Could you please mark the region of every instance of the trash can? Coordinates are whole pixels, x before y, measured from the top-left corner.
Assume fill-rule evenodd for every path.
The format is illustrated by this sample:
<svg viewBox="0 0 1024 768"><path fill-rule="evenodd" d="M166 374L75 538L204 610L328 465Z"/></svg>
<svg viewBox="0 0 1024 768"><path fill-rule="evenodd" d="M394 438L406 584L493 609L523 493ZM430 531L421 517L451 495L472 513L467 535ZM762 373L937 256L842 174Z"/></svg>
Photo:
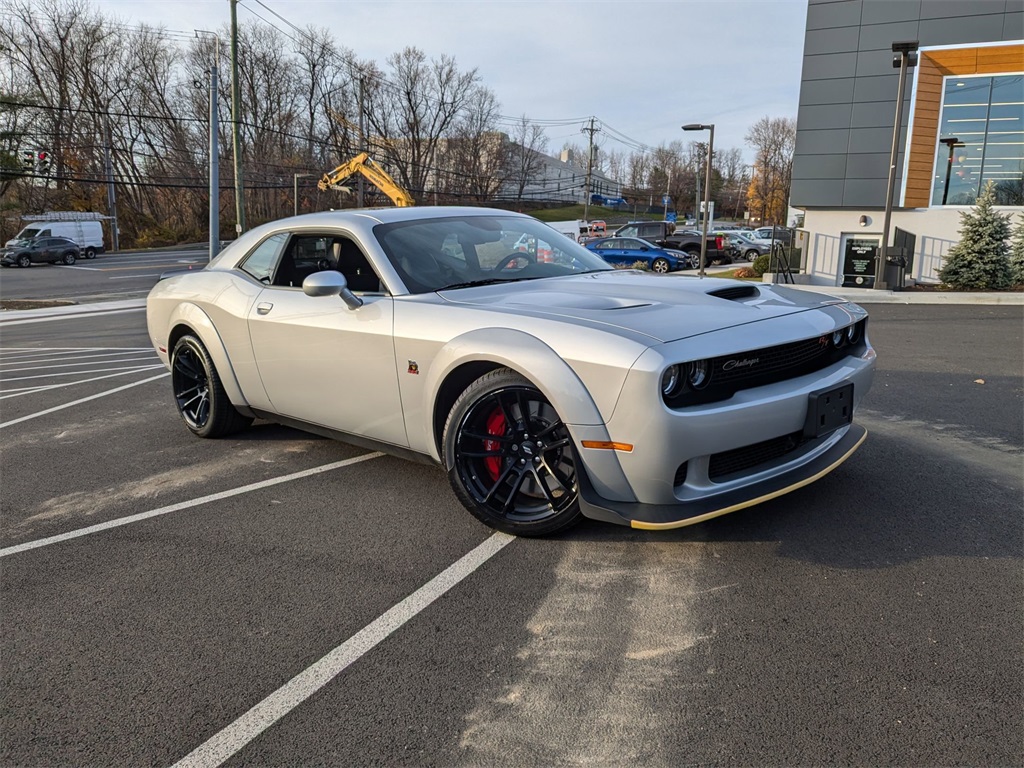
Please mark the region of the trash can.
<svg viewBox="0 0 1024 768"><path fill-rule="evenodd" d="M890 290L897 291L902 291L904 288L905 270L907 262L906 257L899 255L887 255L884 270L883 280Z"/></svg>

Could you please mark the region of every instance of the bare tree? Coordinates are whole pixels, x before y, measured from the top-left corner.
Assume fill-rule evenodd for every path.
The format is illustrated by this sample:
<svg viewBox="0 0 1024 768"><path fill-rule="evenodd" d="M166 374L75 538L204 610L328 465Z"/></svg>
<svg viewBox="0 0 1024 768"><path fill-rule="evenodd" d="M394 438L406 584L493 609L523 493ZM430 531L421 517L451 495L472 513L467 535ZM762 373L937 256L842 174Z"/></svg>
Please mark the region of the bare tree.
<svg viewBox="0 0 1024 768"><path fill-rule="evenodd" d="M382 147L384 154L394 167L402 184L414 195L422 196L426 188L428 177L435 167L435 158L439 144L464 108L478 82L477 71L459 72L454 58L445 55L429 61L423 52L412 46L386 59L390 70L390 81L375 79L368 87L367 118L374 131L393 140Z"/></svg>
<svg viewBox="0 0 1024 768"><path fill-rule="evenodd" d="M522 201L525 189L537 178L544 166L544 157L548 140L542 127L529 121L525 114L519 118L512 131L510 138L512 146L509 156L509 176L516 189L517 201Z"/></svg>
<svg viewBox="0 0 1024 768"><path fill-rule="evenodd" d="M761 224L785 224L790 192L792 164L796 133L796 121L792 118L773 118L766 116L757 121L749 130L746 137L747 143L756 150L756 158L748 194L748 203L752 213L757 212Z"/></svg>

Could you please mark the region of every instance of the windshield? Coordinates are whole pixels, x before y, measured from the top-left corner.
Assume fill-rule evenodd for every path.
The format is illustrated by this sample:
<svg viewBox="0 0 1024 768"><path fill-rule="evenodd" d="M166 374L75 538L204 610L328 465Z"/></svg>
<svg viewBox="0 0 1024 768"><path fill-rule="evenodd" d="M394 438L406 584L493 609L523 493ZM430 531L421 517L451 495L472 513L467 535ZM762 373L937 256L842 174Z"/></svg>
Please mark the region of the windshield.
<svg viewBox="0 0 1024 768"><path fill-rule="evenodd" d="M577 273L613 269L603 259L542 222L531 218L506 216L497 211L493 216L463 216L425 219L378 225L373 230L384 252L410 292L421 293L488 283L562 276Z"/></svg>
<svg viewBox="0 0 1024 768"><path fill-rule="evenodd" d="M24 240L36 237L42 231L37 227L26 227L13 238L16 240Z"/></svg>

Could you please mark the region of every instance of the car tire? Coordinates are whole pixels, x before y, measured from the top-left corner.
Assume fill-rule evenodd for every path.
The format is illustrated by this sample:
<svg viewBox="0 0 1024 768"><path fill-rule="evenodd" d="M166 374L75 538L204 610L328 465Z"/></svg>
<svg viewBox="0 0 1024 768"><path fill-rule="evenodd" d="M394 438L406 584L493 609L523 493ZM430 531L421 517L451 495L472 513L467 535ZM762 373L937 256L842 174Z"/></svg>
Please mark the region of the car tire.
<svg viewBox="0 0 1024 768"><path fill-rule="evenodd" d="M547 398L526 378L508 368L499 368L475 380L456 400L447 418L443 435L444 457L450 483L457 498L479 520L491 528L517 536L542 536L569 528L580 520L575 448L567 428Z"/></svg>
<svg viewBox="0 0 1024 768"><path fill-rule="evenodd" d="M96 252L94 248L87 248L84 252L84 257L87 259L94 259L96 255Z"/></svg>
<svg viewBox="0 0 1024 768"><path fill-rule="evenodd" d="M253 419L242 415L234 407L228 398L209 354L200 340L192 335L184 335L176 342L171 355L171 375L173 392L179 414L192 433L202 438L219 438L248 428Z"/></svg>
<svg viewBox="0 0 1024 768"><path fill-rule="evenodd" d="M723 254L713 258L711 261L712 265L719 266L732 264L732 257Z"/></svg>
<svg viewBox="0 0 1024 768"><path fill-rule="evenodd" d="M76 260L76 257L74 253L69 251L62 256L61 262L65 265L69 266L74 264Z"/></svg>
<svg viewBox="0 0 1024 768"><path fill-rule="evenodd" d="M654 273L665 274L671 271L671 266L667 259L659 257L652 262L651 269Z"/></svg>
<svg viewBox="0 0 1024 768"><path fill-rule="evenodd" d="M749 249L745 254L745 260L753 262L761 254L755 249Z"/></svg>

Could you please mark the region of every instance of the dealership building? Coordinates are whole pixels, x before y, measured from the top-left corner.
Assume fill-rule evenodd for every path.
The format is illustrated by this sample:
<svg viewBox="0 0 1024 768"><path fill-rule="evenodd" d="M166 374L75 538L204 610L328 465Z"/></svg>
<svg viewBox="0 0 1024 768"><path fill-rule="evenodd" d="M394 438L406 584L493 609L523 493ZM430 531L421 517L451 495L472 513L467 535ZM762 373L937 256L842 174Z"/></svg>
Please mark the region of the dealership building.
<svg viewBox="0 0 1024 768"><path fill-rule="evenodd" d="M945 253L958 241L962 212L970 210L984 184L994 182L999 210L1013 213L1013 225L1024 215L1024 0L809 0L790 204L803 211L803 280L822 285L874 286L875 263L882 240L898 98L902 83L903 96L891 207L889 256L904 256L906 281L935 282ZM903 60L905 75L893 65ZM895 281L895 271L882 276Z"/></svg>

